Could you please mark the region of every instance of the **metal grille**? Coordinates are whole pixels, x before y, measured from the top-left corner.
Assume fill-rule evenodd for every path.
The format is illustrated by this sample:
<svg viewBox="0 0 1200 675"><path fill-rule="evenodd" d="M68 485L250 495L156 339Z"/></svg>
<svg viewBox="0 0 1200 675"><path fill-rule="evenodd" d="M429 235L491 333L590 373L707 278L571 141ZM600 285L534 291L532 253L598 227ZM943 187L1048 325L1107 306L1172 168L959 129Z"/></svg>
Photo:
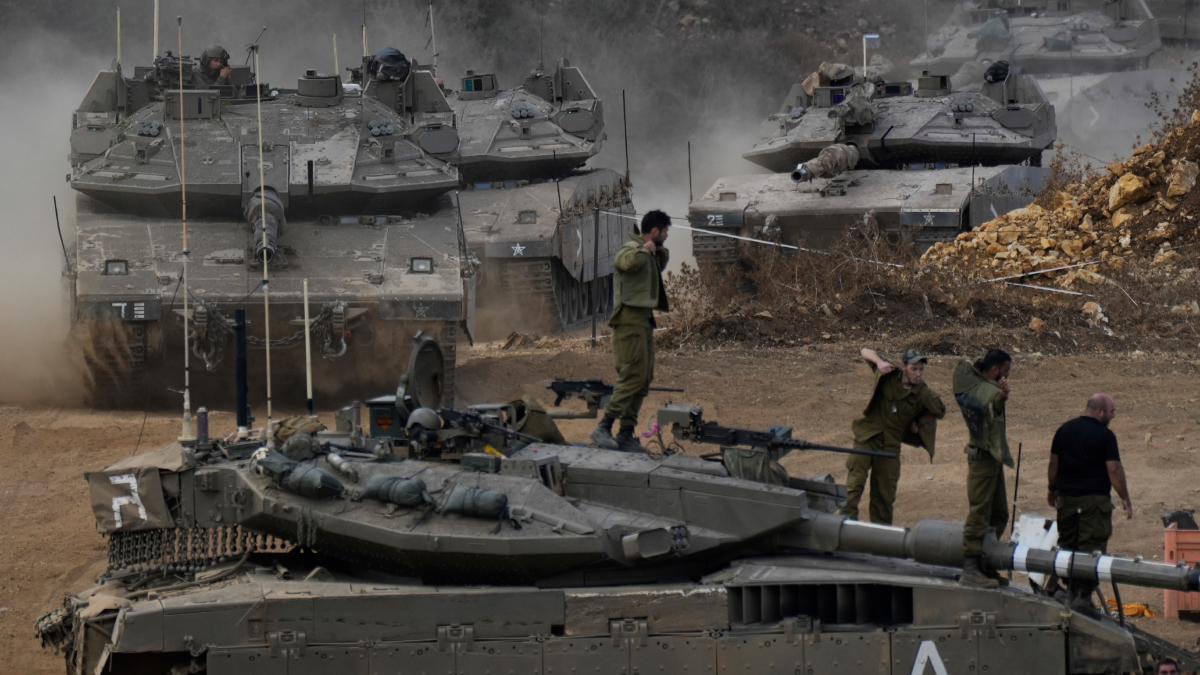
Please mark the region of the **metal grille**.
<svg viewBox="0 0 1200 675"><path fill-rule="evenodd" d="M731 623L741 625L777 622L789 618L806 617L826 624L872 624L887 625L910 624L913 619L913 592L911 587L894 586L881 584L787 584L772 585L737 586L728 588Z"/></svg>

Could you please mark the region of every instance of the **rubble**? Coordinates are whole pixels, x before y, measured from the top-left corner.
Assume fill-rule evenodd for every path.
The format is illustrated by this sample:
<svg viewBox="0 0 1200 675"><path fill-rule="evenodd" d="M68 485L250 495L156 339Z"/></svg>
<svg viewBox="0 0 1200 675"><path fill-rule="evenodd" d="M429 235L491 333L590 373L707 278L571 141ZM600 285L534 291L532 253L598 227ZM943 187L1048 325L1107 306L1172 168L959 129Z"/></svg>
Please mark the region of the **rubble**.
<svg viewBox="0 0 1200 675"><path fill-rule="evenodd" d="M1112 271L1133 265L1173 274L1184 259L1178 248L1200 242L1200 229L1195 215L1200 212L1200 193L1193 197L1200 169L1200 111L1195 112L1188 123L1164 133L1160 142L1139 147L1129 158L1109 164L1104 171L1071 184L1034 204L1002 215L948 242L938 242L921 257L923 267L977 279L1023 276L1031 283L1052 284L1064 289L1103 283Z"/></svg>

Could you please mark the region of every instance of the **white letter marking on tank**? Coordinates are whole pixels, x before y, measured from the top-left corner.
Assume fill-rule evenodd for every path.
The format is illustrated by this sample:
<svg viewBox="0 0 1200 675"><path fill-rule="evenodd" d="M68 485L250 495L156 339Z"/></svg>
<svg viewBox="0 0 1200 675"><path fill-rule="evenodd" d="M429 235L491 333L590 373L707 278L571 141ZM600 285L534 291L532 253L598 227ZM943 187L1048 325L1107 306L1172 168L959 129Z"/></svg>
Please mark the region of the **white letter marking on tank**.
<svg viewBox="0 0 1200 675"><path fill-rule="evenodd" d="M911 675L924 675L927 664L932 664L935 675L948 675L945 666L934 642L930 640L926 640L921 642L912 668Z"/></svg>
<svg viewBox="0 0 1200 675"><path fill-rule="evenodd" d="M110 482L115 485L127 485L130 490L130 496L113 497L112 502L115 526L118 530L124 525L120 507L130 504L136 505L138 512L138 517L143 521L147 520L147 513L138 491L138 484L134 473L115 476L110 476Z"/></svg>

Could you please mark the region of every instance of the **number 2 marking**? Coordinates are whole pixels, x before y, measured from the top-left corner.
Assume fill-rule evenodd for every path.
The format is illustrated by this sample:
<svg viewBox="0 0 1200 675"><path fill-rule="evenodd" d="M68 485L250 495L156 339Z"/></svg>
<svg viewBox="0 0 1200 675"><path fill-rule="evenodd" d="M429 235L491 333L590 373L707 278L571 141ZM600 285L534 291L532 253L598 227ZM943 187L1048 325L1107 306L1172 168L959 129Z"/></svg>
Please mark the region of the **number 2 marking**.
<svg viewBox="0 0 1200 675"><path fill-rule="evenodd" d="M138 516L143 522L148 519L146 510L138 492L138 483L134 474L124 474L109 477L110 482L114 485L127 485L130 491L130 496L113 497L112 504L115 526L119 530L123 525L123 519L120 507L131 504L136 505L138 512Z"/></svg>

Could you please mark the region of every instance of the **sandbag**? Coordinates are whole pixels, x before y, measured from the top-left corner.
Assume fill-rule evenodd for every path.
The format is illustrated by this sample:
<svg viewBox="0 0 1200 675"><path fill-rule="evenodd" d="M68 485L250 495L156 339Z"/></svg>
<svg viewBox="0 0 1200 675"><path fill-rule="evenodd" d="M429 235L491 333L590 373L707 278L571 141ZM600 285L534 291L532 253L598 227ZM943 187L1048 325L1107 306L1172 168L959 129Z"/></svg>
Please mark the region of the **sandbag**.
<svg viewBox="0 0 1200 675"><path fill-rule="evenodd" d="M280 445L277 445L278 451L285 456L296 461L303 461L311 459L315 456L320 448L320 445L312 434L306 433L294 433Z"/></svg>
<svg viewBox="0 0 1200 675"><path fill-rule="evenodd" d="M429 494L425 483L419 479L408 479L392 476L373 476L367 484L362 494L362 498L367 498L408 507L418 507L424 504L432 503L432 498Z"/></svg>
<svg viewBox="0 0 1200 675"><path fill-rule="evenodd" d="M788 475L786 470L766 452L759 450L752 450L730 447L722 448L722 456L723 462L731 477L751 481L773 485L787 486L788 482Z"/></svg>
<svg viewBox="0 0 1200 675"><path fill-rule="evenodd" d="M317 418L304 415L291 417L281 420L274 430L273 434L276 447L281 447L283 443L296 434L301 433L310 435L326 429L325 425Z"/></svg>
<svg viewBox="0 0 1200 675"><path fill-rule="evenodd" d="M507 508L507 497L504 493L476 487L470 487L460 484L455 484L441 509L441 513L456 514L472 517L491 519L500 518L505 512Z"/></svg>
<svg viewBox="0 0 1200 675"><path fill-rule="evenodd" d="M341 496L345 488L338 479L328 472L316 466L295 461L277 452L270 452L255 461L259 469L272 478L277 486L288 492L313 499L331 499Z"/></svg>
<svg viewBox="0 0 1200 675"><path fill-rule="evenodd" d="M565 439L554 421L548 414L540 403L532 395L525 395L520 400L512 401L511 404L515 409L517 417L517 430L521 432L535 437L547 443L566 444Z"/></svg>

